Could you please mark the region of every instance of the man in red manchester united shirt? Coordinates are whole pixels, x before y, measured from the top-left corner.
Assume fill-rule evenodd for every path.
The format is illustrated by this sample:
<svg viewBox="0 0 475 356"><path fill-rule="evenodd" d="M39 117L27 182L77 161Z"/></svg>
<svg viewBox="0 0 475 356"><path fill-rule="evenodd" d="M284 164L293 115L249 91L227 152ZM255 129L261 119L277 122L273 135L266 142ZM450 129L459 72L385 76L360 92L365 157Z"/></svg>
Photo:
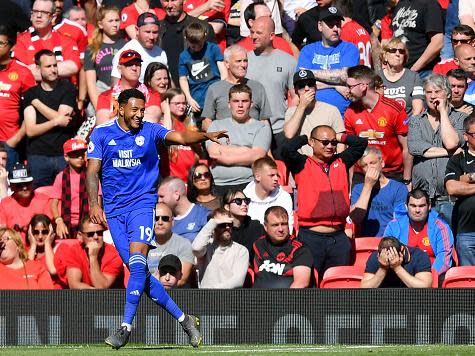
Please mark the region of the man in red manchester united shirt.
<svg viewBox="0 0 475 356"><path fill-rule="evenodd" d="M407 144L407 116L403 107L394 100L380 96L375 90L375 74L369 67L359 65L348 69L347 87L349 88L349 97L352 103L348 108L344 116L345 126L347 134L368 138L368 145L376 147L381 150L385 164L383 171L386 176L403 182L408 186L411 180L412 164L412 156L408 153Z"/></svg>

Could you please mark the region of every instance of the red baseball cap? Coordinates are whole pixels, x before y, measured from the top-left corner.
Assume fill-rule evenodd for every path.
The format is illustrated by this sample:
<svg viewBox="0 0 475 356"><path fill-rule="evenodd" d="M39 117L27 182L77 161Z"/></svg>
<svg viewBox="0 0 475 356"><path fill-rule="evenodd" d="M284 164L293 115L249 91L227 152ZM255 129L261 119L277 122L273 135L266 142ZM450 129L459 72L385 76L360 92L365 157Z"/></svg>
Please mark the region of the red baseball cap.
<svg viewBox="0 0 475 356"><path fill-rule="evenodd" d="M80 138L74 138L68 140L64 143L63 148L64 154L68 154L68 153L76 151L87 150L87 142L84 140Z"/></svg>
<svg viewBox="0 0 475 356"><path fill-rule="evenodd" d="M137 52L133 50L126 50L122 52L119 58L119 64L123 65L135 60L136 61L142 62L142 60L141 55Z"/></svg>

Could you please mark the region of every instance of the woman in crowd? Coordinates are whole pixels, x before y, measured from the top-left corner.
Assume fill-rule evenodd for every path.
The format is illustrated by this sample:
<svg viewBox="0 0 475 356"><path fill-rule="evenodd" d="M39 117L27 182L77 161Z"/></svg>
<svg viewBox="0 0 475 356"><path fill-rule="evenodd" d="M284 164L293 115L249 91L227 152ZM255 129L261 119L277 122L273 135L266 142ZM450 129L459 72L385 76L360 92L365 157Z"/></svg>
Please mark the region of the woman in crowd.
<svg viewBox="0 0 475 356"><path fill-rule="evenodd" d="M85 54L84 65L88 94L94 110L97 108L97 100L100 93L111 88L112 59L119 49L126 43L119 28L120 24L120 10L113 6L103 6L97 10L97 23L90 44L87 48Z"/></svg>
<svg viewBox="0 0 475 356"><path fill-rule="evenodd" d="M200 204L212 210L214 210L222 206L220 198L213 193L214 182L213 177L207 165L203 163L196 163L190 168L188 176L187 187L187 194L188 198L191 202Z"/></svg>
<svg viewBox="0 0 475 356"><path fill-rule="evenodd" d="M398 101L405 109L408 116L414 115L418 115L424 110L424 106L423 102L424 96L422 81L417 73L410 70L404 67L408 59L408 52L405 43L399 38L392 38L382 47L382 57L383 69L378 73L383 80L384 86L384 96Z"/></svg>
<svg viewBox="0 0 475 356"><path fill-rule="evenodd" d="M56 249L55 242L55 238L56 236L51 221L49 217L43 214L38 214L33 216L28 227L28 235L27 235L29 244L28 257L29 260L33 260L41 262L52 276L56 275L56 269L54 263L54 253Z"/></svg>
<svg viewBox="0 0 475 356"><path fill-rule="evenodd" d="M252 220L248 215L248 211L250 202L250 198L247 198L242 190L228 190L223 197L223 207L231 213L233 217L232 240L248 248L250 261L252 261L254 256L253 249L253 244L257 239L265 234L264 226L257 220Z"/></svg>
<svg viewBox="0 0 475 356"><path fill-rule="evenodd" d="M0 289L5 290L13 290L26 289L30 290L45 289L54 289L53 283L47 270L41 262L28 259L28 255L22 242L21 236L15 230L6 228L0 228Z"/></svg>
<svg viewBox="0 0 475 356"><path fill-rule="evenodd" d="M173 145L168 147L168 154L161 154L160 167L160 172L162 177L175 176L187 183L188 173L191 167L197 162L202 151L200 144L191 146ZM163 112L163 125L167 128L175 131L196 130L196 127L187 114L187 102L184 94L182 90L178 88L170 88L163 96L162 106Z"/></svg>
<svg viewBox="0 0 475 356"><path fill-rule="evenodd" d="M170 87L171 80L169 71L167 66L162 63L157 62L153 62L148 65L144 74L144 83L149 91L150 101L154 103L153 105L149 105L146 110L146 114L147 114L153 117L162 118L162 110L160 105L162 97L165 93Z"/></svg>

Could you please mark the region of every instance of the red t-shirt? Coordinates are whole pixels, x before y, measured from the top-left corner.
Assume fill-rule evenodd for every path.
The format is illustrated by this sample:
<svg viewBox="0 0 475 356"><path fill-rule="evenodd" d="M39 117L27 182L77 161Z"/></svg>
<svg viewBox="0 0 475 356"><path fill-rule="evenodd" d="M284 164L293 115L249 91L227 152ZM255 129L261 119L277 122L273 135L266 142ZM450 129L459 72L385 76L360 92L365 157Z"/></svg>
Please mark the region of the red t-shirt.
<svg viewBox="0 0 475 356"><path fill-rule="evenodd" d="M49 39L43 40L36 36L32 39L31 34L32 28L29 29L18 36L16 45L14 49L14 57L27 65L34 64L34 56L39 50L48 49L56 53L56 59L60 62L68 60L72 60L76 64L78 68L81 68L80 54L76 42L72 39L52 29L52 33ZM61 54L56 52L60 50Z"/></svg>
<svg viewBox="0 0 475 356"><path fill-rule="evenodd" d="M418 233L415 232L413 228L409 226L408 246L412 247L416 247L424 251L428 254L430 258L435 258L434 252L430 244L430 241L428 235L428 224L426 223L423 229Z"/></svg>
<svg viewBox="0 0 475 356"><path fill-rule="evenodd" d="M137 9L134 3L133 3L128 6L122 9L121 14L121 18L120 29L124 30L126 28L131 25L137 25L137 21L140 14ZM154 8L149 10L149 12L154 13L160 21L164 19L166 14L164 10L160 8Z"/></svg>
<svg viewBox="0 0 475 356"><path fill-rule="evenodd" d="M98 98L96 111L103 109L109 110L110 114L110 118L116 117L118 113L118 108L119 108L117 100L120 90L115 90L113 88L99 94ZM159 95L150 95L151 92L143 85L139 84L140 85L136 87L143 92L146 98L146 108L150 106L160 106L161 101ZM120 80L118 84L120 86Z"/></svg>
<svg viewBox="0 0 475 356"><path fill-rule="evenodd" d="M177 145L171 146L174 148L171 153L162 144L161 149L160 171L161 177L175 176L187 183L188 173L192 165L196 163L196 154L190 146ZM182 132L188 129L181 121L175 120L173 127L173 131Z"/></svg>
<svg viewBox="0 0 475 356"><path fill-rule="evenodd" d="M68 286L68 282L66 272L68 268L76 268L81 270L82 274L82 282L91 286L93 286L90 274L89 261L87 253L79 240L73 240L65 244L61 244L58 248L54 256L54 263L56 267L58 277L62 284L66 289ZM101 272L109 275L119 277L123 272L123 263L117 251L114 246L106 243L104 243L104 253L100 262ZM120 286L123 281L119 281L120 277L112 286Z"/></svg>
<svg viewBox="0 0 475 356"><path fill-rule="evenodd" d="M12 137L19 129L20 108L21 98L28 89L36 85L36 82L30 70L20 62L16 60L12 60L6 67L4 70L0 70L0 105L1 109L0 124L0 141L5 141Z"/></svg>
<svg viewBox="0 0 475 356"><path fill-rule="evenodd" d="M43 264L38 261L26 260L24 264L24 268L14 269L7 267L0 262L0 290L30 290L51 289L55 289L50 275Z"/></svg>
<svg viewBox="0 0 475 356"><path fill-rule="evenodd" d="M448 72L453 69L458 69L459 67L455 62L453 58L449 58L451 59L447 59L443 60L435 65L433 69L433 73L436 74L447 75Z"/></svg>
<svg viewBox="0 0 475 356"><path fill-rule="evenodd" d="M223 10L219 11L214 10L210 10L201 14L198 18L207 22L220 21L225 24L225 28L220 32L216 36L217 43L223 53L226 47L226 40L225 35L226 29L226 25L230 15L231 5L231 0L224 0L224 6ZM200 6L207 2L209 0L185 0L183 7L185 12L187 13Z"/></svg>
<svg viewBox="0 0 475 356"><path fill-rule="evenodd" d="M357 136L368 138L368 146L373 146L380 149L385 163L384 172L403 172L403 161L402 148L398 140L398 135L407 135L408 130L407 121L407 114L400 104L394 100L380 96L379 100L371 112L367 110L359 103L354 103L350 105L345 113L344 118L345 127L347 135L359 135Z"/></svg>
<svg viewBox="0 0 475 356"><path fill-rule="evenodd" d="M16 224L21 229L23 242L26 246L26 232L30 221L33 216L37 214L44 214L52 218L49 200L49 196L41 193L35 192L33 198L28 206L21 205L11 196L7 196L0 201L0 224L4 224L9 228L14 228Z"/></svg>
<svg viewBox="0 0 475 356"><path fill-rule="evenodd" d="M63 19L61 23L58 24L53 28L58 32L74 40L78 47L80 55L80 59L83 60L84 58L84 53L88 44L88 34L86 30L82 26L75 22L67 19Z"/></svg>
<svg viewBox="0 0 475 356"><path fill-rule="evenodd" d="M341 39L348 42L355 44L359 51L360 55L360 64L362 65L371 66L371 41L370 36L366 30L359 24L355 21L351 20L342 27L341 35Z"/></svg>
<svg viewBox="0 0 475 356"><path fill-rule="evenodd" d="M294 54L288 42L284 39L278 36L274 36L273 43L272 41L272 46L277 49L281 50L293 56ZM249 36L240 41L238 44L239 45L243 47L248 51L254 51L255 48L253 44L252 40L253 39Z"/></svg>

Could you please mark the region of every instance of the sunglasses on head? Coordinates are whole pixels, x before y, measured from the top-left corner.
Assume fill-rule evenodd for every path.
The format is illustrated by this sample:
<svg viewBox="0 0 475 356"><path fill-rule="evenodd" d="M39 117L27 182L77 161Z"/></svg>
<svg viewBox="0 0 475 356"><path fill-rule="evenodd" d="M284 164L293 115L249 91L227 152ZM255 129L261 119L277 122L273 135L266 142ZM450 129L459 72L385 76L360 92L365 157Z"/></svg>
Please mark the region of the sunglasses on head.
<svg viewBox="0 0 475 356"><path fill-rule="evenodd" d="M163 216L159 215L156 215L155 218L156 221L162 220L164 222L170 222L171 220L171 216L166 216L168 215Z"/></svg>
<svg viewBox="0 0 475 356"><path fill-rule="evenodd" d="M33 229L32 233L34 234L32 235L39 235L41 233L43 235L47 235L49 232L50 231L46 229L36 230L38 229Z"/></svg>
<svg viewBox="0 0 475 356"><path fill-rule="evenodd" d="M98 237L102 237L104 233L104 230L96 230L98 231L85 232L81 232L84 234L89 238L93 238L95 235L96 233Z"/></svg>
<svg viewBox="0 0 475 356"><path fill-rule="evenodd" d="M205 172L203 173L195 173L193 179L195 180L206 179L210 179L212 175L211 174L210 172Z"/></svg>
<svg viewBox="0 0 475 356"><path fill-rule="evenodd" d="M235 198L230 201L230 203L234 203L239 206L243 204L241 203L246 203L244 204L249 205L251 201L251 199L246 197L247 198Z"/></svg>
<svg viewBox="0 0 475 356"><path fill-rule="evenodd" d="M233 223L219 223L221 224L217 224L217 227L222 229L227 228L231 228L233 227Z"/></svg>
<svg viewBox="0 0 475 356"><path fill-rule="evenodd" d="M389 48L388 47L387 52L392 53L393 53L393 54L397 52L401 54L405 54L405 49L397 48Z"/></svg>

